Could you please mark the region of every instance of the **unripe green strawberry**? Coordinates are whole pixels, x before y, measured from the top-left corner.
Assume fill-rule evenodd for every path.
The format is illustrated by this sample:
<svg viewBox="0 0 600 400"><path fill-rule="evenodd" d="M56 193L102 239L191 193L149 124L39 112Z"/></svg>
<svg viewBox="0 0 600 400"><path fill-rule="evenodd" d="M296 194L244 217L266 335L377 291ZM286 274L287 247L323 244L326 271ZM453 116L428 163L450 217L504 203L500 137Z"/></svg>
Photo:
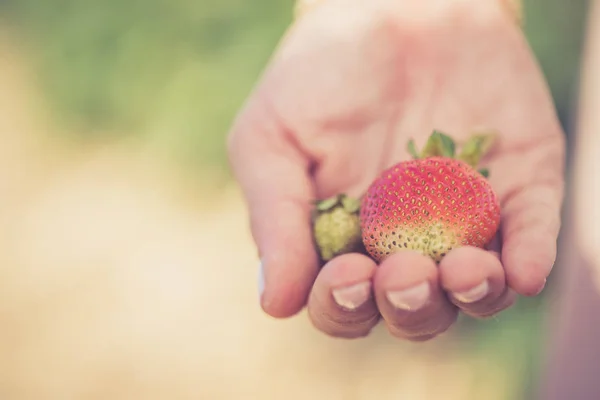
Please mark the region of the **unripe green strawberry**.
<svg viewBox="0 0 600 400"><path fill-rule="evenodd" d="M466 143L463 151L456 159L454 142L447 136L435 131L427 143L422 154L417 154L413 142L409 143L409 149L416 159L398 163L385 171L372 183L362 201L360 218L363 241L367 251L376 261L381 261L390 255L399 251L412 250L420 252L438 262L453 248L466 245L484 247L495 236L500 220L500 207L496 194L482 172L474 168L481 156L489 148L490 136L476 136Z"/></svg>
<svg viewBox="0 0 600 400"><path fill-rule="evenodd" d="M359 215L360 201L342 194L317 202L315 209L315 213L313 225L315 239L320 256L323 261L328 261L337 256L346 253L364 251L361 234Z"/></svg>

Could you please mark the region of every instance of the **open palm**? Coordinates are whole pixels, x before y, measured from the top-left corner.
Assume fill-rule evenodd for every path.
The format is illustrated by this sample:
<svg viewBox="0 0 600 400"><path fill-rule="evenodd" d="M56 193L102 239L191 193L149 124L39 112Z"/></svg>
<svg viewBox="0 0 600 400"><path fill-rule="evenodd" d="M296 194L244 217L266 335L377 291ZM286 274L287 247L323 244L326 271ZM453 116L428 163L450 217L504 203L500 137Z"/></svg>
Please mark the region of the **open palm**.
<svg viewBox="0 0 600 400"><path fill-rule="evenodd" d="M342 337L365 336L382 317L393 334L413 340L426 340L446 330L455 320L459 310L477 317L490 316L511 305L516 294L538 295L554 263L562 202L564 142L547 87L521 32L498 3L481 1L445 2L434 0L403 2L381 0L373 3L331 0L310 11L292 27L235 124L230 139L231 164L248 200L252 229L264 270L263 310L275 317L290 317L306 305L315 327L329 334ZM351 253L333 259L320 270L309 226L312 200L343 192L359 196L382 169L409 157L405 145L411 137L421 147L433 129L445 131L459 141L478 128L499 131L499 142L483 163L491 170L490 181L500 197L502 212L501 232L493 248L487 250L465 247L452 250L438 265L419 253L399 252L378 265L366 256Z"/></svg>

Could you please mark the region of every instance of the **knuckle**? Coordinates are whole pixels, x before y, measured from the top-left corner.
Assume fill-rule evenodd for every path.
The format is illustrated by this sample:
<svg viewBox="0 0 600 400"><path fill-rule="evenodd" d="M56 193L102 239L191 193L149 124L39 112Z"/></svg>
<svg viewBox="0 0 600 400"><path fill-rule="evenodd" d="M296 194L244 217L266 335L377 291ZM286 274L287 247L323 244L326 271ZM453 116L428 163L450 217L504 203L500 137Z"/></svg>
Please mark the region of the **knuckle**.
<svg viewBox="0 0 600 400"><path fill-rule="evenodd" d="M321 329L319 330L328 336L335 338L342 339L358 339L366 337L371 333L372 328L365 328L367 329L355 330L335 330Z"/></svg>
<svg viewBox="0 0 600 400"><path fill-rule="evenodd" d="M367 336L378 322L380 317L378 313L374 312L366 313L360 313L356 315L344 312L325 312L321 313L309 312L309 316L312 323L317 329L330 336L335 337L353 339Z"/></svg>
<svg viewBox="0 0 600 400"><path fill-rule="evenodd" d="M407 335L402 335L398 334L394 336L405 340L416 343L421 343L426 342L438 337L438 333L431 333L433 334L429 334Z"/></svg>
<svg viewBox="0 0 600 400"><path fill-rule="evenodd" d="M505 200L505 210L506 218L504 230L504 236L516 236L515 233L520 233L529 235L542 234L548 234L553 235L557 234L561 224L561 216L560 197L556 196L557 189L555 184L545 184L547 185L538 186L531 188L526 188L515 192Z"/></svg>
<svg viewBox="0 0 600 400"><path fill-rule="evenodd" d="M387 327L388 331L392 336L396 338L413 342L422 342L430 340L437 337L437 332L425 330L421 331L414 331L405 329L396 325L388 324Z"/></svg>
<svg viewBox="0 0 600 400"><path fill-rule="evenodd" d="M236 144L237 140L234 130L227 135L225 144L226 146L226 152L229 157L233 157L236 151L237 143Z"/></svg>
<svg viewBox="0 0 600 400"><path fill-rule="evenodd" d="M226 152L230 158L235 158L238 154L240 150L243 146L243 143L242 143L245 130L241 129L239 122L236 122L227 135L226 140Z"/></svg>
<svg viewBox="0 0 600 400"><path fill-rule="evenodd" d="M516 300L516 295L511 291L507 291L498 298L494 299L491 301L485 301L467 306L462 306L461 309L465 314L478 319L489 319L495 316L501 312L513 306Z"/></svg>
<svg viewBox="0 0 600 400"><path fill-rule="evenodd" d="M438 315L434 316L428 315L414 316L415 318L411 320L406 318L404 321L388 321L387 327L390 332L394 336L412 341L419 341L428 340L441 334L448 330L456 321L458 317L458 310L454 309L450 310L446 310Z"/></svg>

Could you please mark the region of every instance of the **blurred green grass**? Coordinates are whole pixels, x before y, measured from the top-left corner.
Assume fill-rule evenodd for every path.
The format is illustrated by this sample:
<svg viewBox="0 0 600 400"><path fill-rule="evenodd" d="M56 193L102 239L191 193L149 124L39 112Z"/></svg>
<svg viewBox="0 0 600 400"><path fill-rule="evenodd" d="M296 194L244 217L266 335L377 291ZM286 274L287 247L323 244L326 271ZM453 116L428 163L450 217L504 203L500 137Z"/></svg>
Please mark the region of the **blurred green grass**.
<svg viewBox="0 0 600 400"><path fill-rule="evenodd" d="M0 11L28 42L37 61L37 71L53 115L64 130L83 140L113 132L119 135L146 135L179 160L194 168L209 168L227 173L224 139L233 117L252 87L282 33L291 20L292 0L256 0L251 2L240 0L5 0L0 2ZM574 0L565 8L563 0L527 0L526 5L527 23L526 32L548 78L562 119L568 118L579 61L582 28L587 1Z"/></svg>
<svg viewBox="0 0 600 400"><path fill-rule="evenodd" d="M239 0L147 0L72 1L15 0L4 3L5 17L26 40L37 62L37 72L53 116L64 131L72 132L84 140L96 134L144 135L182 161L198 168L209 166L217 171L226 169L224 138L232 118L251 88L291 17L289 2L278 0L258 0L251 2Z"/></svg>
<svg viewBox="0 0 600 400"><path fill-rule="evenodd" d="M233 118L260 74L278 40L291 19L292 2L277 0L105 0L0 0L0 11L6 20L28 43L48 106L60 129L71 140L95 140L98 135L138 135L152 141L192 171L212 170L226 181L228 174L225 147L225 136ZM529 0L525 1L527 20L525 32L549 82L560 118L569 134L577 92L577 82L587 1ZM462 345L472 352L486 352L509 371L517 387L513 399L531 399L543 337L541 325L544 308L544 296L534 299L526 299L494 321L478 322L466 320L461 325L463 334Z"/></svg>

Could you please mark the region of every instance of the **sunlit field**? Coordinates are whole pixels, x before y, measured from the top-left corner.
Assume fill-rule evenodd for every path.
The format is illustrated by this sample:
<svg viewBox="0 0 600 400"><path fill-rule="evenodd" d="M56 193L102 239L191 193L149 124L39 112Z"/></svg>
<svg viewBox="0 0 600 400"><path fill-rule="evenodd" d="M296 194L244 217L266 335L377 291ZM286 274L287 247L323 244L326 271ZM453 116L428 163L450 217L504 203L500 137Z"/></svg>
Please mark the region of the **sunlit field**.
<svg viewBox="0 0 600 400"><path fill-rule="evenodd" d="M246 211L235 182L230 179L223 147L227 128L290 19L291 3L272 0L260 0L258 5L240 1L149 1L140 6L134 0L97 2L15 0L0 2L4 22L0 23L0 339L0 398L10 400L180 400L191 399L440 400L526 400L535 386L545 336L542 323L549 310L544 297L524 300L511 310L487 321L462 320L446 335L429 343L411 344L392 339L381 326L368 339L352 341L331 339L315 331L304 314L285 321L274 321L260 312L256 283L257 256L248 231ZM529 1L533 21L526 27L551 83L562 119L569 125L577 73L584 2L558 17L558 1ZM573 53L572 63L554 63L568 51ZM559 37L547 38L558 23L564 28Z"/></svg>

